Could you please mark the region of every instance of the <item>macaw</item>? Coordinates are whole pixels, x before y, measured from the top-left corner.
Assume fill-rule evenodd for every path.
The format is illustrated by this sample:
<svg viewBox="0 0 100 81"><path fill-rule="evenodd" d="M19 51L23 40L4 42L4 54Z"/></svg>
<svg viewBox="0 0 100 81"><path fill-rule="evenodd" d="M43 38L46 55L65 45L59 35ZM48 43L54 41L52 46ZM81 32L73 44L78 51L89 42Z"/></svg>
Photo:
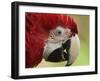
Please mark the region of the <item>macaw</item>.
<svg viewBox="0 0 100 81"><path fill-rule="evenodd" d="M68 15L64 14L57 14L39 13L31 13L26 12L25 17L25 24L26 22L25 29L26 30L25 37L26 35L25 41L26 39L25 46L25 57L26 63L25 61L26 67L26 68L30 68L38 66L41 63L42 59L45 59L45 61L53 62L57 62L66 61L66 62L65 66L69 66L73 64L78 56L79 55L80 47L80 41L78 35L78 28L76 23L74 19Z"/></svg>

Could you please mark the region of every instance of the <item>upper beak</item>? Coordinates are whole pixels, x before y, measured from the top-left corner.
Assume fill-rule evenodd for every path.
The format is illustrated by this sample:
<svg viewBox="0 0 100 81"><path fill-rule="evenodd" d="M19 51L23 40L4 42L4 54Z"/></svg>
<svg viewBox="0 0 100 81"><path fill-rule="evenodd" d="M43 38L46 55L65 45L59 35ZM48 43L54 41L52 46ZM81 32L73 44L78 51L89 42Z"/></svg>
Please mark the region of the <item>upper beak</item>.
<svg viewBox="0 0 100 81"><path fill-rule="evenodd" d="M80 50L80 41L78 35L74 35L76 36L72 36L71 40L71 44L70 51L67 64L65 65L68 66L69 66L73 64L76 60L79 54Z"/></svg>

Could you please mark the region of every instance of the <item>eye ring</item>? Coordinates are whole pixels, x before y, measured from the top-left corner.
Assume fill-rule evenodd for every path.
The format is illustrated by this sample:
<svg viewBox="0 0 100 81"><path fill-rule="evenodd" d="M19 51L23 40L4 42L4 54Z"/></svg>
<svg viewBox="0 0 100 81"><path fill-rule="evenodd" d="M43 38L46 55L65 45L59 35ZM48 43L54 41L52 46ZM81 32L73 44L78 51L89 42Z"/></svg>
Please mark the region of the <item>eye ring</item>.
<svg viewBox="0 0 100 81"><path fill-rule="evenodd" d="M58 30L55 32L56 37L57 36L58 36L62 35L62 31Z"/></svg>
<svg viewBox="0 0 100 81"><path fill-rule="evenodd" d="M58 34L61 34L61 31L58 31Z"/></svg>

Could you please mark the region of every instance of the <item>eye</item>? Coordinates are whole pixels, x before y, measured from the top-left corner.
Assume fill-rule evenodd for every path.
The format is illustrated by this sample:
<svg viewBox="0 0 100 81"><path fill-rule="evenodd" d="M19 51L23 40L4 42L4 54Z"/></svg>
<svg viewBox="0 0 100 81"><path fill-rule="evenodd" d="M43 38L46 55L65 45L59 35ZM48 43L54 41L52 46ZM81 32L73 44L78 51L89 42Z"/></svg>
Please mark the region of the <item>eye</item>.
<svg viewBox="0 0 100 81"><path fill-rule="evenodd" d="M56 36L58 36L62 35L62 31L61 30L57 30L55 33Z"/></svg>

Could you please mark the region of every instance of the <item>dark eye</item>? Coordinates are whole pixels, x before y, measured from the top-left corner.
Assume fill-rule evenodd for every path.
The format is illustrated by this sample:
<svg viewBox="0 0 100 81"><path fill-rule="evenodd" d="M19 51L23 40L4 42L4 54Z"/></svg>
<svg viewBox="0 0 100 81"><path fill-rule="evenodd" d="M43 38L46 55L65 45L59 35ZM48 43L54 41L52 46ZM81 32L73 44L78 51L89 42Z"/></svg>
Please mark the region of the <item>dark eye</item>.
<svg viewBox="0 0 100 81"><path fill-rule="evenodd" d="M59 30L58 29L55 33L56 36L60 36L62 33L63 32Z"/></svg>

